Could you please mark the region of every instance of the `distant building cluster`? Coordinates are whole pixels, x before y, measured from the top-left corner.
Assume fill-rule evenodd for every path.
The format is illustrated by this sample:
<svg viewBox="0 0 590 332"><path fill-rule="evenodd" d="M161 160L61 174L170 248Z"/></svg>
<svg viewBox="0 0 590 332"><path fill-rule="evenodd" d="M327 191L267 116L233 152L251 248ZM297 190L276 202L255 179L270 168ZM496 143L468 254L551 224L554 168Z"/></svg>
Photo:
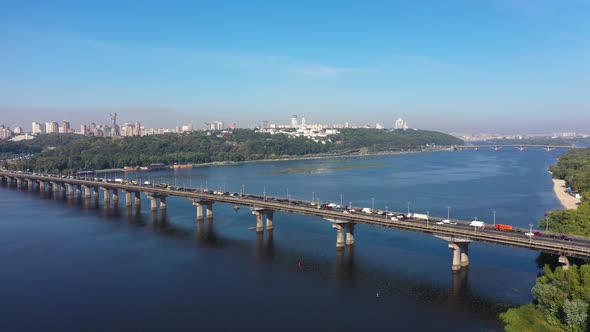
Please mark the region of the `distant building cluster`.
<svg viewBox="0 0 590 332"><path fill-rule="evenodd" d="M174 129L158 128L145 128L138 120L134 123L125 123L120 126L117 122L117 113L109 114L110 123L104 124L97 124L93 122L89 124L81 124L78 131L71 127L69 122L65 120L61 122L32 122L30 132L24 132L20 126L13 129L0 124L0 139L21 140L31 139L40 134L63 133L72 133L100 137L124 137L157 135L169 133L189 133L194 131L192 124L178 125ZM292 115L288 124L275 124L265 120L256 129L273 134L282 133L295 137L304 137L320 140L326 136L339 133L338 129L353 128L372 128L382 130L386 129L382 124L368 125L357 127L352 126L347 122L329 125L308 123L306 116ZM232 123L226 126L224 122L216 120L205 124L201 129L213 132L217 131L230 130L238 128L237 123ZM408 129L407 123L399 117L394 123L393 129Z"/></svg>
<svg viewBox="0 0 590 332"><path fill-rule="evenodd" d="M408 128L408 124L401 118L399 118L395 120L394 125L394 129L399 130L407 130Z"/></svg>

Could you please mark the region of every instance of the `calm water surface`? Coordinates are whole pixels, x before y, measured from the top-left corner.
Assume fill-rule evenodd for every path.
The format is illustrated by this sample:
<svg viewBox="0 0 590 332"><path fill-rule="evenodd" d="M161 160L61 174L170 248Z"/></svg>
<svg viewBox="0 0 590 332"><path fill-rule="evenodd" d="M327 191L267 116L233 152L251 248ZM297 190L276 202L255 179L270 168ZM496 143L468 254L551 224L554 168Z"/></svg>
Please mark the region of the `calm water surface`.
<svg viewBox="0 0 590 332"><path fill-rule="evenodd" d="M498 331L503 329L497 315L507 307L531 302L530 290L538 272L535 262L538 252L477 243L470 244L471 267L459 274L451 274L451 254L446 242L431 236L361 225L355 228L356 247L338 253L335 249L336 234L327 221L317 218L275 212L275 231L260 236L247 228L255 226L255 218L247 207L235 211L230 205L216 204L214 221L195 222L195 208L186 199L168 198L168 214L150 213L148 200L143 196L142 210L127 209L123 202L105 207L101 199L88 201L45 193L34 193L4 186L0 188L0 257L2 264L0 276L0 331L60 330L65 331L260 330L316 330L347 331L394 329L428 331ZM341 195L344 203L400 211L410 211L446 217L449 206L452 218L492 221L492 210L496 210L497 222L526 227L543 216L544 211L559 207L547 169L560 151L487 151L483 150L388 156L256 163L154 173L129 173L121 176L188 186L241 191L280 196L340 203ZM303 271L296 266L299 261L306 263Z"/></svg>

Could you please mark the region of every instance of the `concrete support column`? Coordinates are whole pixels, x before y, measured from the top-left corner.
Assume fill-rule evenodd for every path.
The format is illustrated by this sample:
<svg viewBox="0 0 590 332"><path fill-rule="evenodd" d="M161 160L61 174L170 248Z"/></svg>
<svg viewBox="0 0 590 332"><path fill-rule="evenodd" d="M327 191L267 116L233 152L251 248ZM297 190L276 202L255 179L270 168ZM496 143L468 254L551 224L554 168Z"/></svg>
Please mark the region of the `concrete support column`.
<svg viewBox="0 0 590 332"><path fill-rule="evenodd" d="M154 196L149 196L149 197L151 201L151 211L157 211L157 198L153 197Z"/></svg>
<svg viewBox="0 0 590 332"><path fill-rule="evenodd" d="M113 200L114 202L118 202L119 199L118 194L118 189L112 189Z"/></svg>
<svg viewBox="0 0 590 332"><path fill-rule="evenodd" d="M256 231L257 233L261 233L264 231L263 224L263 214L259 212L258 212L253 213L256 215Z"/></svg>
<svg viewBox="0 0 590 332"><path fill-rule="evenodd" d="M67 191L67 188L65 183L62 183L58 186L60 186L60 191L63 193Z"/></svg>
<svg viewBox="0 0 590 332"><path fill-rule="evenodd" d="M82 186L83 190L84 190L84 194L85 198L90 198L91 196L91 192L89 187L87 186Z"/></svg>
<svg viewBox="0 0 590 332"><path fill-rule="evenodd" d="M267 212L266 213L266 230L271 230L274 228L273 223L273 216L274 212L273 211L269 211Z"/></svg>
<svg viewBox="0 0 590 332"><path fill-rule="evenodd" d="M570 264L568 259L567 256L560 256L558 260L559 263L563 264L562 268L563 270L567 270L569 268Z"/></svg>
<svg viewBox="0 0 590 332"><path fill-rule="evenodd" d="M67 194L68 196L73 195L74 190L73 185L69 184L66 184L67 190Z"/></svg>
<svg viewBox="0 0 590 332"><path fill-rule="evenodd" d="M141 205L141 201L140 192L135 192L135 203L136 207L140 207Z"/></svg>
<svg viewBox="0 0 590 332"><path fill-rule="evenodd" d="M465 267L469 265L468 249L469 243L470 242L460 242L456 244L459 246L460 250L460 263L461 267Z"/></svg>
<svg viewBox="0 0 590 332"><path fill-rule="evenodd" d="M450 242L448 246L453 252L452 267L452 271L459 271L461 268L461 262L460 258L461 254L461 250L459 246L455 243L454 242Z"/></svg>
<svg viewBox="0 0 590 332"><path fill-rule="evenodd" d="M344 228L339 224L333 224L332 227L336 229L337 232L336 245L337 250L343 250L345 245L344 234Z"/></svg>
<svg viewBox="0 0 590 332"><path fill-rule="evenodd" d="M27 181L28 189L31 190L32 190L34 186L34 184L33 180L29 180Z"/></svg>
<svg viewBox="0 0 590 332"><path fill-rule="evenodd" d="M16 181L17 187L21 187L22 183L22 180L19 178L17 178Z"/></svg>
<svg viewBox="0 0 590 332"><path fill-rule="evenodd" d="M97 186L93 187L93 194L96 199L98 199L99 195L99 187L95 187Z"/></svg>
<svg viewBox="0 0 590 332"><path fill-rule="evenodd" d="M164 196L162 197L160 197L160 210L166 210L166 197Z"/></svg>
<svg viewBox="0 0 590 332"><path fill-rule="evenodd" d="M41 180L40 182L39 180L39 190L43 192L45 191L45 181Z"/></svg>
<svg viewBox="0 0 590 332"><path fill-rule="evenodd" d="M204 218L204 213L203 215L204 209L203 211L203 206L204 205L197 203L194 204L197 206L197 219L199 220L203 220Z"/></svg>
<svg viewBox="0 0 590 332"><path fill-rule="evenodd" d="M50 183L52 187L52 191L55 192L59 191L59 185L55 182L50 182Z"/></svg>
<svg viewBox="0 0 590 332"><path fill-rule="evenodd" d="M213 218L213 203L211 202L206 205L207 213L207 218L209 219Z"/></svg>
<svg viewBox="0 0 590 332"><path fill-rule="evenodd" d="M105 188L103 188L104 196L104 202L110 202L110 193L109 189Z"/></svg>
<svg viewBox="0 0 590 332"><path fill-rule="evenodd" d="M346 236L346 245L354 245L354 228L355 224L353 223L348 223L346 226L347 231Z"/></svg>
<svg viewBox="0 0 590 332"><path fill-rule="evenodd" d="M75 192L76 196L81 196L81 185L74 185L75 189Z"/></svg>
<svg viewBox="0 0 590 332"><path fill-rule="evenodd" d="M123 192L125 192L126 200L126 206L132 206L132 199L131 192L125 191Z"/></svg>

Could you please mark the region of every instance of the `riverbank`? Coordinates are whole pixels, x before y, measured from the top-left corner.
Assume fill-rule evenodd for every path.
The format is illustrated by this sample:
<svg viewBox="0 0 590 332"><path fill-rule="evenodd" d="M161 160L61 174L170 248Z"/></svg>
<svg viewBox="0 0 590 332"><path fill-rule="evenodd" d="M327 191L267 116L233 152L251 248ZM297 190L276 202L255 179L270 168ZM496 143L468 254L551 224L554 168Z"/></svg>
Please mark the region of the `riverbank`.
<svg viewBox="0 0 590 332"><path fill-rule="evenodd" d="M576 209L581 200L573 196L566 192L565 180L553 179L553 189L557 197L562 205L565 209Z"/></svg>

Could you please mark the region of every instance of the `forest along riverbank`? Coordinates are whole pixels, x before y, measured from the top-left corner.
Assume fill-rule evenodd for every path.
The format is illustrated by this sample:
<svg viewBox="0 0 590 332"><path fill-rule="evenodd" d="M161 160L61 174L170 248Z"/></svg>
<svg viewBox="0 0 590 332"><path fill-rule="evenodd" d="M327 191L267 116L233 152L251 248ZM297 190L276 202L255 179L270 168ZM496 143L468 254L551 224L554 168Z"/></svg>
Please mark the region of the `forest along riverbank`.
<svg viewBox="0 0 590 332"><path fill-rule="evenodd" d="M566 192L565 180L553 179L553 188L556 195L563 207L567 209L576 209L581 201L580 198L577 198Z"/></svg>

